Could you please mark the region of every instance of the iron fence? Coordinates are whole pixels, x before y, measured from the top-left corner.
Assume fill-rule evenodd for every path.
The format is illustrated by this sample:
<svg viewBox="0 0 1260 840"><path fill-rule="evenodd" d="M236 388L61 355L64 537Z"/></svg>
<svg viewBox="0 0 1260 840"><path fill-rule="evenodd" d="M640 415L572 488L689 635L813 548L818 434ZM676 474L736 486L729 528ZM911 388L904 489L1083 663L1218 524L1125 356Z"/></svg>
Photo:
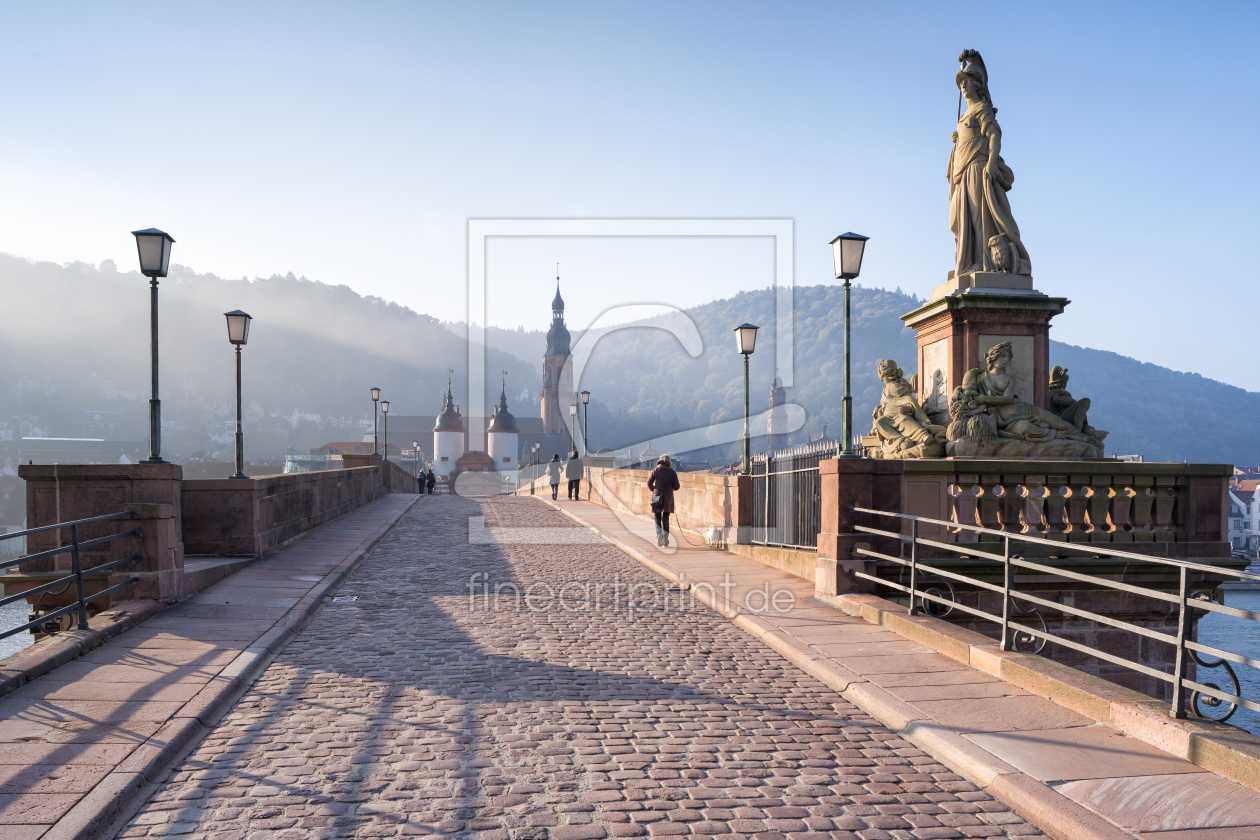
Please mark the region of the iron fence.
<svg viewBox="0 0 1260 840"><path fill-rule="evenodd" d="M1260 703L1242 698L1241 684L1231 663L1260 669L1260 660L1195 642L1196 621L1209 612L1260 623L1260 613L1228 607L1212 598L1212 591L1224 577L1260 583L1260 576L1235 569L1103 548L1098 544L1074 544L942 520L851 506L853 512L909 522L909 534L855 524L853 531L900 542L902 549L897 556L859 546L853 550L863 556L896 564L908 571L908 584L861 572L849 574L908 595L911 616L922 610L943 617L955 609L1000 626L1000 649L1039 653L1050 643L1144 675L1170 686L1172 717L1187 715L1186 692L1190 692L1189 708L1196 716L1224 722L1240 707L1260 713ZM1153 599L1170 605L1176 617L1175 632L1168 633L1018 590L1020 584L1044 588L1045 580L1064 579L1088 586ZM1172 673L1051 633L1040 608L1046 608L1173 647ZM1144 570L1159 569L1175 573L1176 591L1167 591L1064 568L1063 555L1070 550L1089 554L1091 562L1115 560L1125 563L1125 576L1133 580ZM988 581L942 568L951 558L930 556L925 564L921 549L959 553L969 560L998 564ZM1000 596L1000 615L957 600L953 581ZM949 543L918 536L924 524L938 530L974 532L980 542ZM1030 560L1012 550L1021 545L1054 551L1057 565ZM1220 670L1233 692L1202 678L1198 669ZM1194 665L1195 679L1188 677Z"/></svg>
<svg viewBox="0 0 1260 840"><path fill-rule="evenodd" d="M821 485L819 465L822 460L837 457L839 442L828 440L811 442L775 452L754 456L751 464L752 492L752 544L816 551L821 522Z"/></svg>
<svg viewBox="0 0 1260 840"><path fill-rule="evenodd" d="M14 560L0 563L0 570L69 553L72 567L68 575L32 588L16 595L0 598L1 607L37 594L42 596L63 594L72 584L76 587L76 600L71 604L40 615L38 603L35 610L37 617L27 623L0 633L1 639L35 628L51 635L61 630L59 618L77 612L77 630L88 630L87 605L139 580L135 577L85 598L83 579L84 573L81 562L81 550L126 538L138 538L143 535L140 529L83 541L79 540L79 526L123 518L138 513L134 508L122 512L61 523L0 535L0 541L20 538L56 529L69 529L71 537L57 548L24 556ZM94 575L142 558L142 553L137 552L127 557L94 567L86 571Z"/></svg>

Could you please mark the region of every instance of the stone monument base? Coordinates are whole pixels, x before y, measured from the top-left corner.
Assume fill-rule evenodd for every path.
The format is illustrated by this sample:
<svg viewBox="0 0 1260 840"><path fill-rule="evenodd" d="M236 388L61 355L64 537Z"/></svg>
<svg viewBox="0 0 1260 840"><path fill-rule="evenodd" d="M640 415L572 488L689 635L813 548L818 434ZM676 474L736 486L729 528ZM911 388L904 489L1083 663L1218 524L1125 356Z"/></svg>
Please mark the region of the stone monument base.
<svg viewBox="0 0 1260 840"><path fill-rule="evenodd" d="M1003 290L1034 291L1032 275L1020 275L998 272L969 272L957 277L952 270L948 276L947 282L934 288L931 297L933 301L946 295L971 290L980 291L988 289Z"/></svg>

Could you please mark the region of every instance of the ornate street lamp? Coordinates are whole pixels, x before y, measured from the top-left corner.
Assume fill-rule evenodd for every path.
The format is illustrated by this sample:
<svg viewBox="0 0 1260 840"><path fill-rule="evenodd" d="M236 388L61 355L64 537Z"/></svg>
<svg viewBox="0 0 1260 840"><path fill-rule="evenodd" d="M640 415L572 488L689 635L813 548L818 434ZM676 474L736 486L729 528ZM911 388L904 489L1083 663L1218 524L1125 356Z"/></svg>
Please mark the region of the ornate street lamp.
<svg viewBox="0 0 1260 840"><path fill-rule="evenodd" d="M381 388L373 387L371 390L371 394L374 405L374 416L373 439L374 447L372 455L379 454L377 436L377 403L379 400Z"/></svg>
<svg viewBox="0 0 1260 840"><path fill-rule="evenodd" d="M751 471L751 450L749 420L749 357L754 351L758 326L745 323L733 329L736 334L737 342L737 352L743 355L744 361L744 406L743 463L742 474L748 475Z"/></svg>
<svg viewBox="0 0 1260 840"><path fill-rule="evenodd" d="M413 440L412 444L413 448L413 470L414 476L418 479L419 469L418 471L419 461L419 454L420 452L418 442Z"/></svg>
<svg viewBox="0 0 1260 840"><path fill-rule="evenodd" d="M584 407L583 411L584 415L583 444L583 451L585 456L589 456L588 438L589 436L589 407L590 391L582 391L581 394L582 403Z"/></svg>
<svg viewBox="0 0 1260 840"><path fill-rule="evenodd" d="M230 343L235 346L236 364L236 430L235 437L236 473L229 478L236 479L248 478L243 469L242 389L242 363L241 348L247 343L250 324L252 319L250 315L240 310L225 313Z"/></svg>
<svg viewBox="0 0 1260 840"><path fill-rule="evenodd" d="M158 277L167 277L169 265L171 246L175 241L169 234L155 228L131 232L136 237L141 273L150 278L151 288L151 367L152 389L150 404L150 456L143 463L167 463L160 457L161 435L161 421L158 376Z"/></svg>
<svg viewBox="0 0 1260 840"><path fill-rule="evenodd" d="M578 412L578 405L575 403L569 405L569 411L571 418L571 425L572 435L571 439L573 443L573 450L576 451L577 447L578 432L577 427L578 422L577 418Z"/></svg>
<svg viewBox="0 0 1260 840"><path fill-rule="evenodd" d="M389 401L381 401L381 408L384 418L384 434L383 438L384 448L384 460L388 461L388 419Z"/></svg>
<svg viewBox="0 0 1260 840"><path fill-rule="evenodd" d="M842 421L843 425L841 437L843 448L838 457L845 458L858 457L852 447L852 401L850 383L850 281L859 276L865 245L869 237L849 232L836 237L832 242L835 277L844 280L844 388Z"/></svg>

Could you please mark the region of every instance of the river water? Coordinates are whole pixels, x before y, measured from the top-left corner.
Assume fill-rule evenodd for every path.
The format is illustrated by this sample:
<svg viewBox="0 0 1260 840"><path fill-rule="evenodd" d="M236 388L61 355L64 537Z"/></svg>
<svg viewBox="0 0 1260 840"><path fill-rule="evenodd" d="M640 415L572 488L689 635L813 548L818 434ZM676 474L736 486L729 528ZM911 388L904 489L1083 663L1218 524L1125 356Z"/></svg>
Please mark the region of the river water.
<svg viewBox="0 0 1260 840"><path fill-rule="evenodd" d="M29 606L24 599L17 602L0 606L0 632L24 624L28 621ZM0 640L0 660L28 647L32 641L32 637L28 631Z"/></svg>
<svg viewBox="0 0 1260 840"><path fill-rule="evenodd" d="M1224 615L1209 613L1200 620L1198 628L1198 639L1200 643L1260 660L1260 623L1248 621ZM1231 663L1239 680L1242 698L1260 703L1260 670L1246 666ZM1225 590L1225 605L1260 613L1260 590ZM1241 708L1227 722L1260 736L1260 714ZM1224 691L1229 692L1233 689L1224 668L1206 669L1200 666L1198 670L1198 682L1205 684L1211 682L1221 686Z"/></svg>

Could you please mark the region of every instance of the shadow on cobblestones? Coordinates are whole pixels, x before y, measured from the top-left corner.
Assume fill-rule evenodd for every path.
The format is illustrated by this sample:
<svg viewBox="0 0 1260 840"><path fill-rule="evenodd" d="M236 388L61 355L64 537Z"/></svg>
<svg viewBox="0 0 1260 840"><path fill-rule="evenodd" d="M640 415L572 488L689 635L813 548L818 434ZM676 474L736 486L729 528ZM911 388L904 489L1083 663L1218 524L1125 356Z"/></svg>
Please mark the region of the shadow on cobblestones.
<svg viewBox="0 0 1260 840"><path fill-rule="evenodd" d="M508 840L579 840L612 836L727 834L768 838L919 838L1041 836L1037 830L704 606L531 611L470 609L468 583L473 573L520 586L622 579L662 585L657 577L610 545L469 545L468 517L484 516L488 527L576 527L564 516L530 499L477 500L429 496L414 508L275 661L238 705L122 833L127 837L180 835L221 840L436 835Z"/></svg>

